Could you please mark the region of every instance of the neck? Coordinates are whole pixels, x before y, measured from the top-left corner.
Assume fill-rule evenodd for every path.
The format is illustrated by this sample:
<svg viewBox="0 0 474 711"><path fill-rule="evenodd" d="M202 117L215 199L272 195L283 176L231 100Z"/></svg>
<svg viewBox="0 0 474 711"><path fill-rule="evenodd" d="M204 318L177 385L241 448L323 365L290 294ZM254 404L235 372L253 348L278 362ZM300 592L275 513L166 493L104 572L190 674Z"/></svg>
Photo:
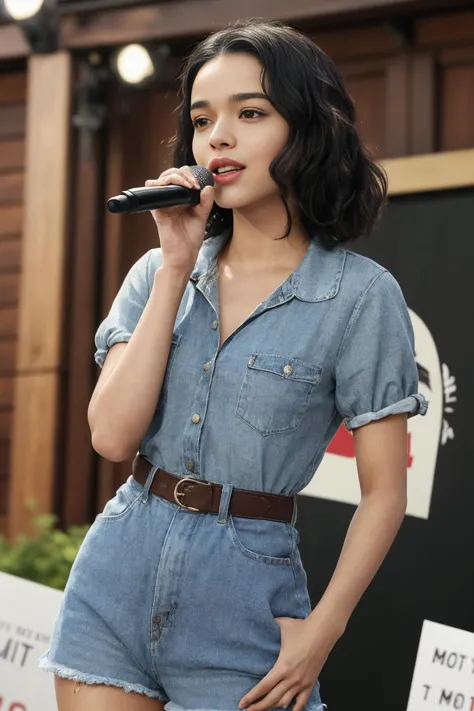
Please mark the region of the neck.
<svg viewBox="0 0 474 711"><path fill-rule="evenodd" d="M244 273L263 271L274 268L287 268L300 262L308 247L310 239L301 226L298 219L292 214L292 229L287 238L279 239L286 231L286 212L281 202L281 209L273 208L269 211L268 206L241 211L234 208L232 238L220 253L220 261Z"/></svg>

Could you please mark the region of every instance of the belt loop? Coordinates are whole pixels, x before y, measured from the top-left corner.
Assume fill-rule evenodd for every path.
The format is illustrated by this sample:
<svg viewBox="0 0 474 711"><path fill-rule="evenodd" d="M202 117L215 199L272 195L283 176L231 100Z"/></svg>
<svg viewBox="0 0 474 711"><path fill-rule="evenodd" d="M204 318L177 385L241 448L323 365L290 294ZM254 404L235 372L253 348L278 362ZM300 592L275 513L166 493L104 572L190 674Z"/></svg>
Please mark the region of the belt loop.
<svg viewBox="0 0 474 711"><path fill-rule="evenodd" d="M153 465L149 472L147 478L144 488L144 492L141 499L142 503L146 504L148 502L149 492L151 485L152 485L155 474L159 467Z"/></svg>
<svg viewBox="0 0 474 711"><path fill-rule="evenodd" d="M297 497L298 496L294 495L293 500L293 511L292 515L291 524L294 527L296 523L297 517Z"/></svg>
<svg viewBox="0 0 474 711"><path fill-rule="evenodd" d="M234 486L230 484L223 484L222 487L220 501L219 506L218 519L217 523L227 523L227 519L229 511L230 503L231 498Z"/></svg>

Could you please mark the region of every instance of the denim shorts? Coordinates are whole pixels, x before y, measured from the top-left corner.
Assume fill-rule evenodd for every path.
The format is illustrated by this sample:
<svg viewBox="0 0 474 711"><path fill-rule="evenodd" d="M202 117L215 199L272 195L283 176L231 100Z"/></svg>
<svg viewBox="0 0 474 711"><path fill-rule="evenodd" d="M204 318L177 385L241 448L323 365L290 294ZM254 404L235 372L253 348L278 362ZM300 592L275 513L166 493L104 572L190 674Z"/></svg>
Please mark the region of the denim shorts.
<svg viewBox="0 0 474 711"><path fill-rule="evenodd" d="M73 564L48 650L37 660L41 669L85 683L110 685L165 701L165 711L202 710L237 711L239 700L263 678L275 664L280 650L280 631L274 617L306 618L312 610L299 549L299 533L292 523L231 516L228 511L233 485L224 483L218 514L192 512L148 492L156 470L153 466L144 488L131 475L92 523ZM318 680L304 711L322 711Z"/></svg>

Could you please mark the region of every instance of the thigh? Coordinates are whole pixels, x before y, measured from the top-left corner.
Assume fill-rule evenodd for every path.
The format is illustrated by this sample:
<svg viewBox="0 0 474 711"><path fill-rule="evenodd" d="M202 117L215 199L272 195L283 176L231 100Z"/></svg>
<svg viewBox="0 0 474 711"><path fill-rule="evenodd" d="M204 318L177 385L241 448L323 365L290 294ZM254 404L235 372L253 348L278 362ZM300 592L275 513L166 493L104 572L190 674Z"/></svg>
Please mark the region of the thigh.
<svg viewBox="0 0 474 711"><path fill-rule="evenodd" d="M112 708L116 711L163 711L165 702L150 698L142 694L131 692L126 692L119 688L105 685L77 683L71 680L54 675L56 699L59 711L108 711Z"/></svg>

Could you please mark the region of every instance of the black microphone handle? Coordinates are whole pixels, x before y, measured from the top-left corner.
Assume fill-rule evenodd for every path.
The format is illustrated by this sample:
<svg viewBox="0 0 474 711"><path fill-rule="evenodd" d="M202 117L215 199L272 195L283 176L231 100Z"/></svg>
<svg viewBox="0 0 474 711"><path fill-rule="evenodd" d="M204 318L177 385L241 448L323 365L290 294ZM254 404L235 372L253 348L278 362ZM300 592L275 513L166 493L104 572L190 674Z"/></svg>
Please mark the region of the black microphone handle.
<svg viewBox="0 0 474 711"><path fill-rule="evenodd" d="M199 204L201 191L174 185L163 186L139 187L123 191L118 195L111 198L107 201L107 208L112 213L135 213L174 206L181 205L194 205Z"/></svg>

